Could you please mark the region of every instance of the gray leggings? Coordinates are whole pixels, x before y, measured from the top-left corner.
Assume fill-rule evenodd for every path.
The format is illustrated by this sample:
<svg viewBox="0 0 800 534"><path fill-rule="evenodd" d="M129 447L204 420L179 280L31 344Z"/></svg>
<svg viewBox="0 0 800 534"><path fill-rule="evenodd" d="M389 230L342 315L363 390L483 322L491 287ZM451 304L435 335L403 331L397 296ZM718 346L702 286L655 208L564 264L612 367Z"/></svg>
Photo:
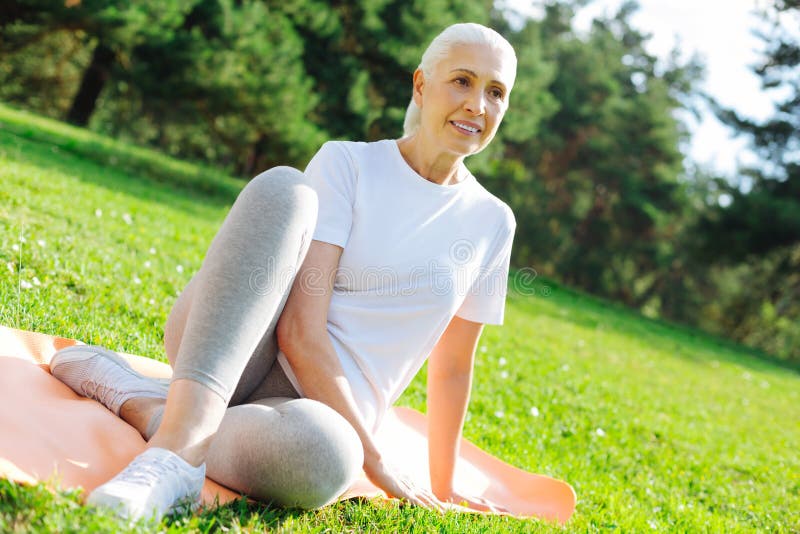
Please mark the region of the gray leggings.
<svg viewBox="0 0 800 534"><path fill-rule="evenodd" d="M277 348L275 329L293 281L309 247L317 216L317 196L302 173L290 167L276 167L257 176L242 190L210 246L201 267L175 302L166 324L164 338L166 352L173 370L173 379L191 379L208 387L230 403L206 459L208 475L218 482L255 499L304 508L317 508L333 501L346 490L360 472L363 461L362 445L355 430L340 414L324 404L299 397L276 360ZM161 420L161 412L152 419L144 437L152 436Z"/></svg>

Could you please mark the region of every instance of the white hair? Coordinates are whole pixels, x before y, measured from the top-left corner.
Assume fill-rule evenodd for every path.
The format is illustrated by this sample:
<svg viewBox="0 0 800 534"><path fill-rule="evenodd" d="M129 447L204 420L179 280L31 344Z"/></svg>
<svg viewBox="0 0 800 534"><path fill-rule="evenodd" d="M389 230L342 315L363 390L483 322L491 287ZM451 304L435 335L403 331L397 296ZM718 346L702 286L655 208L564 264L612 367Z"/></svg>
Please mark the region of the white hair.
<svg viewBox="0 0 800 534"><path fill-rule="evenodd" d="M442 60L447 57L453 47L457 45L470 44L486 45L499 51L505 56L513 59L515 73L516 69L516 54L510 43L495 30L476 23L458 23L448 27L435 37L423 54L419 67L426 79L430 78L437 64ZM421 111L412 97L411 101L407 109L404 122L404 136L413 135L419 128L421 120Z"/></svg>

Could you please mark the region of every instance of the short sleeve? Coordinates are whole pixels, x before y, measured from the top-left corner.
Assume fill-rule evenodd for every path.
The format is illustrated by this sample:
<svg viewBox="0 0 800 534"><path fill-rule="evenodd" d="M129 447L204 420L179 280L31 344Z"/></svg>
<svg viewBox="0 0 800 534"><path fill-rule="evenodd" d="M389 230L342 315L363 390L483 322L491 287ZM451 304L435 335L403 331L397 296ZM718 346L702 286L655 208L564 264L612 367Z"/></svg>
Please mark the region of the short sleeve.
<svg viewBox="0 0 800 534"><path fill-rule="evenodd" d="M357 177L355 169L349 154L338 142L326 142L308 164L305 172L317 194L319 203L317 222L312 239L333 244L344 248L348 241L351 229Z"/></svg>
<svg viewBox="0 0 800 534"><path fill-rule="evenodd" d="M458 317L478 323L499 325L503 324L511 253L516 224L512 211L508 209L505 223L495 238L495 245L481 269L476 279L456 313Z"/></svg>

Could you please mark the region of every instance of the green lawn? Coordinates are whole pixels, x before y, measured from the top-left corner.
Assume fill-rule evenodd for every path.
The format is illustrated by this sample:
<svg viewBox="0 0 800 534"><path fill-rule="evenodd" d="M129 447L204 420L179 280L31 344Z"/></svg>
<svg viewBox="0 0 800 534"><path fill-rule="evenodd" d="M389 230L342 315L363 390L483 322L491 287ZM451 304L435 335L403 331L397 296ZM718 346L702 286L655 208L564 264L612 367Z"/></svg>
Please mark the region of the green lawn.
<svg viewBox="0 0 800 534"><path fill-rule="evenodd" d="M578 493L578 505L566 531L800 532L800 374L754 352L703 333L658 322L541 279L525 286L518 276L509 295L505 326L487 327L477 356L475 385L465 435L476 444L518 467L569 481ZM242 183L212 172L0 106L0 324L61 335L163 360L162 327L174 298L200 264L205 250ZM193 517L172 518L161 525L167 531L279 530L309 532L353 530L406 531L561 531L538 521L435 513L376 500L341 503L313 513L237 503ZM112 519L80 507L77 492L54 493L0 481L0 532L114 531L125 528ZM424 410L424 376L418 377L400 403Z"/></svg>

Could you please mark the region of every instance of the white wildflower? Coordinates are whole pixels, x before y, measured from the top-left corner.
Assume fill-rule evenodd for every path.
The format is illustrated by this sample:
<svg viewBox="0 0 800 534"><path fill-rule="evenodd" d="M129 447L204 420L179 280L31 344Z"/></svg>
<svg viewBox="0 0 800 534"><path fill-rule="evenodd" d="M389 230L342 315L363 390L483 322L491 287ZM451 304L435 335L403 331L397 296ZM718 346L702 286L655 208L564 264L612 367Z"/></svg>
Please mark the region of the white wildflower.
<svg viewBox="0 0 800 534"><path fill-rule="evenodd" d="M7 266L11 274L14 274L15 270L14 269L14 264L11 262L7 262Z"/></svg>
<svg viewBox="0 0 800 534"><path fill-rule="evenodd" d="M180 264L176 266L176 270L178 273L182 273L184 271L184 267Z"/></svg>
<svg viewBox="0 0 800 534"><path fill-rule="evenodd" d="M484 353L488 350L486 346L481 346L480 348L480 352Z"/></svg>
<svg viewBox="0 0 800 534"><path fill-rule="evenodd" d="M41 284L40 280L35 276L32 278L32 282L34 286L40 286Z"/></svg>
<svg viewBox="0 0 800 534"><path fill-rule="evenodd" d="M561 367L562 371L568 371L569 369L569 365L565 364Z"/></svg>
<svg viewBox="0 0 800 534"><path fill-rule="evenodd" d="M149 304L151 305L155 305L155 300L151 298L150 300L149 298Z"/></svg>
<svg viewBox="0 0 800 534"><path fill-rule="evenodd" d="M502 357L500 359L499 357L498 364L501 366L505 366L507 362L506 358Z"/></svg>
<svg viewBox="0 0 800 534"><path fill-rule="evenodd" d="M530 412L531 416L535 417L539 417L540 416L540 412L536 406L530 408Z"/></svg>
<svg viewBox="0 0 800 534"><path fill-rule="evenodd" d="M34 286L31 283L25 280L21 280L20 283L20 287L23 289L30 289Z"/></svg>
<svg viewBox="0 0 800 534"><path fill-rule="evenodd" d="M136 275L133 279L133 283L138 285L142 283L141 279L137 276Z"/></svg>
<svg viewBox="0 0 800 534"><path fill-rule="evenodd" d="M100 217L102 217L103 213L101 209L99 209L99 208L95 210L95 216L99 218Z"/></svg>
<svg viewBox="0 0 800 534"><path fill-rule="evenodd" d="M502 371L500 376L501 376L502 379L507 379L509 377L509 373L506 371Z"/></svg>
<svg viewBox="0 0 800 534"><path fill-rule="evenodd" d="M12 245L12 250L15 251L15 252L20 250L20 249L19 245L15 244Z"/></svg>
<svg viewBox="0 0 800 534"><path fill-rule="evenodd" d="M156 255L156 249L152 247L149 249L149 253L154 255L155 253Z"/></svg>
<svg viewBox="0 0 800 534"><path fill-rule="evenodd" d="M149 269L152 266L151 261L148 260L144 262L144 267Z"/></svg>
<svg viewBox="0 0 800 534"><path fill-rule="evenodd" d="M764 380L762 380L760 384L760 386L764 389L766 389L770 387L770 385L768 381Z"/></svg>
<svg viewBox="0 0 800 534"><path fill-rule="evenodd" d="M653 520L648 520L648 524L650 528L654 530L658 529L658 525L657 521Z"/></svg>
<svg viewBox="0 0 800 534"><path fill-rule="evenodd" d="M598 427L595 431L596 435L602 437L606 435L606 433L603 429Z"/></svg>
<svg viewBox="0 0 800 534"><path fill-rule="evenodd" d="M25 243L27 242L26 238L24 236L20 236L19 239L20 242L24 244Z"/></svg>
<svg viewBox="0 0 800 534"><path fill-rule="evenodd" d="M499 410L494 413L495 417L499 418L503 418L505 415L503 411Z"/></svg>
<svg viewBox="0 0 800 534"><path fill-rule="evenodd" d="M126 224L131 225L133 222L133 220L130 214L126 213L121 217Z"/></svg>
<svg viewBox="0 0 800 534"><path fill-rule="evenodd" d="M46 242L43 240L39 239L38 241L37 239L37 243L40 247L44 247L46 246Z"/></svg>

